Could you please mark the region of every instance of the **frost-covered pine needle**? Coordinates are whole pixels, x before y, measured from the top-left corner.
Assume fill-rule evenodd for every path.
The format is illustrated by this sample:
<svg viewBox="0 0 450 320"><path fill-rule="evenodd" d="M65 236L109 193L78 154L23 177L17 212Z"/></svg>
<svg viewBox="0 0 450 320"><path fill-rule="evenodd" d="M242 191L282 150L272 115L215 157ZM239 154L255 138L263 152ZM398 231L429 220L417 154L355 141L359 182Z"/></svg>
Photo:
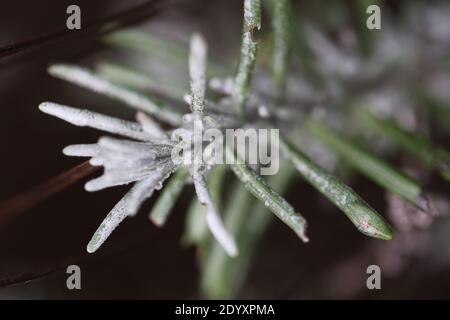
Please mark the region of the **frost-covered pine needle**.
<svg viewBox="0 0 450 320"><path fill-rule="evenodd" d="M161 193L149 214L149 218L156 226L161 227L165 224L166 221L185 185L190 171L185 168L180 168L170 179Z"/></svg>
<svg viewBox="0 0 450 320"><path fill-rule="evenodd" d="M100 152L101 151L101 147L99 145L95 144L80 144L76 145L72 145L68 146L63 149L63 154L68 156L83 157L93 157L97 156Z"/></svg>
<svg viewBox="0 0 450 320"><path fill-rule="evenodd" d="M188 244L194 244L199 247L203 247L208 239L209 234L208 231L208 227L206 223L206 208L199 203L198 199L193 199L188 209L186 222L185 233L183 236L183 241ZM217 208L222 209L223 207L221 199L225 190L224 189L224 178L228 168L224 165L217 165L210 171L208 178L208 186L213 200Z"/></svg>
<svg viewBox="0 0 450 320"><path fill-rule="evenodd" d="M49 102L39 105L40 110L78 126L86 126L134 139L139 141L119 139L108 137L103 137L95 144L84 144L67 146L62 152L68 156L89 157L91 165L100 165L104 167L103 175L87 182L84 188L88 191L95 191L115 186L134 183L133 187L111 211L98 229L88 246L88 251L93 252L97 249L124 218L136 214L142 203L151 196L154 190L161 188L162 184L176 168L171 159L171 153L173 145L168 139L167 134L150 118L143 113L136 115L141 124L107 116L86 110L81 110Z"/></svg>
<svg viewBox="0 0 450 320"><path fill-rule="evenodd" d="M203 115L205 103L207 46L205 42L199 34L194 34L191 39L189 62L189 66L191 86L191 96L190 103L192 112L194 117L193 120L194 132L202 132L206 118ZM206 183L205 172L205 165L201 154L194 154L194 163L191 169L191 174L199 201L203 205L207 207L206 220L209 228L216 239L230 256L235 256L239 253L237 247L233 238L225 228L224 224L216 207L212 200ZM194 144L202 144L202 137L196 137L194 134Z"/></svg>
<svg viewBox="0 0 450 320"><path fill-rule="evenodd" d="M137 123L124 120L108 116L87 110L83 109L78 109L50 102L44 102L39 105L39 109L43 112L66 121L74 125L82 127L89 127L111 133L120 135L139 140L147 140L151 137L144 132L141 126Z"/></svg>
<svg viewBox="0 0 450 320"><path fill-rule="evenodd" d="M238 250L235 242L233 238L226 229L221 217L215 205L212 200L205 181L204 176L198 169L192 175L196 192L200 203L207 207L206 220L209 228L216 239L223 247L227 254L233 257L238 254Z"/></svg>
<svg viewBox="0 0 450 320"><path fill-rule="evenodd" d="M381 239L388 240L393 236L389 226L380 215L363 200L349 187L330 174L326 172L314 163L291 143L283 137L280 137L280 145L281 149L292 162L302 176L319 191L344 212L360 232L369 236Z"/></svg>
<svg viewBox="0 0 450 320"><path fill-rule="evenodd" d="M48 72L55 77L68 81L93 91L123 102L130 107L146 112L156 117L161 120L174 125L177 125L181 123L181 115L178 113L160 105L141 94L111 83L110 82L95 75L95 74L88 70L75 65L61 64L56 64L49 67Z"/></svg>
<svg viewBox="0 0 450 320"><path fill-rule="evenodd" d="M169 166L165 166L154 172L154 174L146 179L135 184L131 190L120 200L103 221L94 234L87 247L87 251L91 253L95 252L104 242L114 230L126 217L135 215L141 203L150 197L155 189L159 189L164 181L173 169Z"/></svg>
<svg viewBox="0 0 450 320"><path fill-rule="evenodd" d="M161 128L159 124L146 114L143 112L137 112L136 114L136 118L137 122L141 124L143 131L154 138L169 142L169 139L167 133Z"/></svg>
<svg viewBox="0 0 450 320"><path fill-rule="evenodd" d="M189 71L190 75L191 99L190 104L194 113L202 114L205 106L206 73L207 59L207 48L204 38L199 34L194 34L191 39L190 49L189 64Z"/></svg>

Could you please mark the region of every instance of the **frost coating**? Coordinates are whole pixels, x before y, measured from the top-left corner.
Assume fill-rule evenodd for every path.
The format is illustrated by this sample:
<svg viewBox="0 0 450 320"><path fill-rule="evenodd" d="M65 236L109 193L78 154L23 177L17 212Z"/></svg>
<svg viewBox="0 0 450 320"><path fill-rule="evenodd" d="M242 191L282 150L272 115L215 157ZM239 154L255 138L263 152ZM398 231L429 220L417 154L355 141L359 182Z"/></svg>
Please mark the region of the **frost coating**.
<svg viewBox="0 0 450 320"><path fill-rule="evenodd" d="M261 28L261 7L260 0L245 0L244 3L244 25L245 31L251 31L251 29L255 27L259 29Z"/></svg>
<svg viewBox="0 0 450 320"><path fill-rule="evenodd" d="M191 39L191 49L189 61L189 66L191 82L191 98L189 101L191 106L192 114L187 120L192 124L194 132L202 133L204 126L215 126L216 124L211 118L203 116L205 100L206 80L206 59L207 49L206 44L200 35L194 34ZM191 175L199 201L203 205L207 207L206 222L211 232L227 253L231 256L235 256L239 253L236 244L233 238L226 229L218 211L212 200L206 184L205 171L205 165L201 154L196 154L194 145L194 163L191 169ZM194 144L202 144L202 137L197 137L193 135Z"/></svg>
<svg viewBox="0 0 450 320"><path fill-rule="evenodd" d="M68 146L63 149L63 154L68 156L83 157L93 157L99 154L101 149L101 147L96 144L80 144L76 145L72 145Z"/></svg>
<svg viewBox="0 0 450 320"><path fill-rule="evenodd" d="M205 102L206 74L206 68L207 62L206 58L207 54L207 47L205 42L203 38L200 34L194 34L191 39L189 62L189 69L191 80L191 99L190 103L193 111L199 113L203 113Z"/></svg>
<svg viewBox="0 0 450 320"><path fill-rule="evenodd" d="M194 163L186 168L174 164L171 157L175 143L169 140L169 132L165 131L143 111L154 113L157 118L171 122L167 113L145 97L123 88L118 87L82 68L65 65L57 65L50 68L51 74L122 101L141 111L136 114L136 122L127 121L84 110L76 109L51 103L45 103L40 106L41 110L79 126L87 126L126 137L134 140L101 137L96 144L67 146L64 150L64 154L72 156L90 157L90 164L104 167L104 174L86 183L85 188L89 191L95 191L114 186L134 183L131 189L111 211L102 223L88 245L88 252L94 252L126 217L135 215L143 202L151 196L174 171L178 171L169 185L167 192L160 197L162 203L150 217L158 224L163 224L167 217L169 210L190 174L200 201L206 208L205 222L218 242L231 257L237 255L238 251L235 241L232 236L226 229L216 205L214 204L206 183L207 172L215 165L202 158L194 151ZM189 68L191 80L191 91L186 100L190 105L192 112L178 118L182 123L173 121L191 133L202 132L204 128L225 128L232 122L236 127L243 124L234 112L223 110L223 106L232 104L232 97L227 97L217 103L205 100L207 47L202 37L196 34L191 38L191 50L189 58ZM257 176L245 176L241 179L248 179L249 184L255 184L253 192L259 198L284 221L294 229L304 241L308 241L305 234L306 221L292 209L286 201L269 188ZM246 15L247 25L243 26L247 30L244 36L244 51L248 52L241 64L245 69L249 64L253 64L256 56L256 45L253 41L251 32L254 27L259 28L259 1L251 1L252 15ZM237 85L234 80L229 79L225 90L232 95ZM249 87L252 70L247 69L241 80ZM260 108L268 117L273 113L269 106ZM260 100L258 96L253 96L253 104L257 107ZM203 139L199 140L194 137L194 143L203 143ZM207 106L209 115L204 114ZM248 91L244 96L249 97ZM212 140L210 144L218 142Z"/></svg>
<svg viewBox="0 0 450 320"><path fill-rule="evenodd" d="M209 228L216 239L223 247L227 254L233 257L238 254L238 250L235 242L233 238L226 229L217 209L212 200L206 184L206 181L200 169L196 169L192 174L193 179L195 188L200 204L201 204L207 207L206 221Z"/></svg>
<svg viewBox="0 0 450 320"><path fill-rule="evenodd" d="M131 190L121 199L104 220L88 245L88 252L94 252L98 248L125 217L135 215L142 203L151 196L154 190L161 188L163 183L176 168L170 157L173 145L168 139L166 133L154 122L147 116L143 114L137 116L141 124L107 116L86 110L77 109L53 103L42 103L39 107L41 111L59 118L78 126L86 126L134 139L138 141L108 137L101 137L97 144L83 144L67 146L63 151L65 155L81 157L90 157L91 165L100 165L104 167L104 173L99 177L88 181L85 186L86 191L96 191L115 186L135 183ZM155 143L155 139L160 143Z"/></svg>
<svg viewBox="0 0 450 320"><path fill-rule="evenodd" d="M138 93L121 87L111 83L97 76L93 73L86 69L72 65L60 64L50 66L48 71L51 75L76 84L80 86L105 95L123 102L132 108L146 112L155 116L162 120L175 125L180 123L181 118L179 114L166 108L163 108L146 97Z"/></svg>
<svg viewBox="0 0 450 320"><path fill-rule="evenodd" d="M155 172L151 177L150 177L140 182L136 183L130 191L120 200L103 221L88 244L87 249L89 253L95 252L104 242L114 230L126 217L135 215L140 206L143 201L150 197L155 189L161 188L163 181L167 178L171 171L170 167L165 167Z"/></svg>
<svg viewBox="0 0 450 320"><path fill-rule="evenodd" d="M137 123L124 120L108 116L87 110L74 108L50 102L45 102L40 104L39 109L43 112L66 121L74 125L82 127L89 127L115 134L124 136L138 140L147 140L150 136L144 132L143 133L142 127Z"/></svg>
<svg viewBox="0 0 450 320"><path fill-rule="evenodd" d="M158 123L154 121L151 117L147 116L144 112L137 112L136 114L136 118L137 122L141 124L143 131L147 133L150 136L154 138L161 139L167 141L169 141L168 136L165 132L159 125Z"/></svg>

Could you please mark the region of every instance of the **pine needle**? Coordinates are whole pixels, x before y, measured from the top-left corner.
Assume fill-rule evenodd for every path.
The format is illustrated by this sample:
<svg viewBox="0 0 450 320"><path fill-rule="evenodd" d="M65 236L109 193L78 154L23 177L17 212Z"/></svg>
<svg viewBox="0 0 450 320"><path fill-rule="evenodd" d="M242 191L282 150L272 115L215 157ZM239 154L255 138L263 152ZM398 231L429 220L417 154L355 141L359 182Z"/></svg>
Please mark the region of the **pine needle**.
<svg viewBox="0 0 450 320"><path fill-rule="evenodd" d="M252 77L259 45L253 38L253 34L255 27L258 31L261 26L261 11L260 0L244 0L244 22L239 64L234 82L233 98L237 111L243 114L245 105L248 99Z"/></svg>
<svg viewBox="0 0 450 320"><path fill-rule="evenodd" d="M163 190L161 194L158 198L156 202L153 206L151 211L149 214L149 218L156 226L161 227L166 223L168 217L181 193L186 182L190 171L184 168L180 168L170 179Z"/></svg>
<svg viewBox="0 0 450 320"><path fill-rule="evenodd" d="M446 150L442 148L433 146L435 145L424 136L423 136L405 129L399 126L391 120L379 118L372 114L365 107L357 105L354 110L365 126L371 129L378 134L382 135L407 152L415 156L426 165L437 170L444 178L449 179L450 175L450 153Z"/></svg>
<svg viewBox="0 0 450 320"><path fill-rule="evenodd" d="M284 154L290 159L297 170L306 180L340 209L341 209L360 232L368 236L385 240L390 240L392 236L391 228L377 212L372 208L349 187L334 176L328 173L313 162L297 148L285 138L280 137L280 147Z"/></svg>
<svg viewBox="0 0 450 320"><path fill-rule="evenodd" d="M48 67L48 72L53 76L73 83L82 87L107 96L122 102L128 106L137 110L146 112L163 121L173 125L179 125L181 122L181 115L178 113L157 103L144 95L126 88L120 87L101 78L89 70L75 65L61 64L56 64Z"/></svg>
<svg viewBox="0 0 450 320"><path fill-rule="evenodd" d="M102 62L96 68L97 71L100 77L104 78L116 84L135 90L148 90L177 102L184 103L183 97L187 89L175 86L176 85L168 85L160 81L155 77L142 73L120 63Z"/></svg>
<svg viewBox="0 0 450 320"><path fill-rule="evenodd" d="M380 158L345 138L336 132L331 130L324 124L314 119L308 120L308 127L314 135L345 160L347 164L379 185L384 188L408 200L421 209L425 211L429 211L428 202L422 195L422 190L420 185L414 180L391 165Z"/></svg>
<svg viewBox="0 0 450 320"><path fill-rule="evenodd" d="M292 10L290 0L271 0L272 12L272 16L273 44L273 49L271 61L272 75L276 88L276 96L279 100L284 96L287 77L287 73L289 64L291 36L290 38L292 26L291 21L291 12Z"/></svg>
<svg viewBox="0 0 450 320"><path fill-rule="evenodd" d="M258 242L267 230L273 217L270 211L265 208L263 203L255 199L238 180L232 187L233 191L228 198L233 200L228 202L224 216L226 226L235 237L240 249L240 255L233 259L227 256L221 247L215 244L211 244L203 269L201 284L202 291L208 298L223 299L229 299L235 296L237 291L242 284L248 273L250 264L255 253L258 247ZM268 178L268 184L275 190L281 194L284 194L295 176L295 169L288 164L284 164L280 169L279 173Z"/></svg>
<svg viewBox="0 0 450 320"><path fill-rule="evenodd" d="M249 191L258 199L272 212L281 220L286 224L301 238L303 242L308 242L309 240L306 235L307 223L303 216L299 213L295 212L294 208L280 195L269 186L260 175L259 175L246 164L234 164L230 166L233 172L244 185L247 190Z"/></svg>

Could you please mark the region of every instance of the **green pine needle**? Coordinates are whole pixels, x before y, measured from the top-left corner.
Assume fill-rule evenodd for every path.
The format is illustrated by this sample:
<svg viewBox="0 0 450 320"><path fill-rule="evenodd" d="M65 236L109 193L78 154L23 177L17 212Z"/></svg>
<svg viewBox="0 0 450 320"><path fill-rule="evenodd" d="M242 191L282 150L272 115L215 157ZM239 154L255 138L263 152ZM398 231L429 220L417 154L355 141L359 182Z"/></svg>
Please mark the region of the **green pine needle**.
<svg viewBox="0 0 450 320"><path fill-rule="evenodd" d="M280 143L281 149L287 157L291 160L295 167L305 179L347 215L347 216L360 232L371 237L387 240L392 239L392 232L390 227L379 214L362 199L349 187L334 176L328 173L313 162L289 141L280 136Z"/></svg>
<svg viewBox="0 0 450 320"><path fill-rule="evenodd" d="M226 227L236 240L240 250L240 254L236 257L230 258L217 242L211 242L208 251L207 257L204 264L201 282L201 289L208 298L222 299L230 298L232 295L230 283L233 279L228 272L230 267L237 258L242 256L241 246L239 242L238 236L247 223L248 213L251 208L252 203L254 199L245 189L241 182L233 183L233 191L230 195L230 201L224 214L224 219Z"/></svg>
<svg viewBox="0 0 450 320"><path fill-rule="evenodd" d="M422 188L417 182L382 159L371 153L340 135L316 119L310 119L308 122L308 127L314 135L340 156L350 166L382 187L400 196L409 201L419 208L425 211L429 211L428 202L422 195Z"/></svg>
<svg viewBox="0 0 450 320"><path fill-rule="evenodd" d="M291 205L280 195L269 186L262 177L255 172L255 171L245 164L235 164L230 166L234 173L244 185L247 190L248 190L257 198L271 211L281 220L291 228L304 242L308 242L309 240L306 235L307 223L303 216L295 211Z"/></svg>
<svg viewBox="0 0 450 320"><path fill-rule="evenodd" d="M180 168L168 181L149 214L149 218L153 223L159 227L161 227L166 223L167 219L182 191L187 181L189 174L189 170L185 168Z"/></svg>
<svg viewBox="0 0 450 320"><path fill-rule="evenodd" d="M450 175L450 153L443 148L435 147L432 142L423 136L405 129L399 126L391 120L383 119L372 114L367 109L359 105L355 108L355 112L364 125L366 127L371 129L377 133L384 136L407 152L415 156L426 165L437 170L445 179Z"/></svg>
<svg viewBox="0 0 450 320"><path fill-rule="evenodd" d="M251 262L257 250L259 242L267 230L274 216L264 206L261 201L257 201L239 182L232 186L233 191L229 198L233 200L229 202L224 215L225 223L227 227L236 239L240 250L240 255L234 258L230 258L223 249L217 243L213 243L211 247L203 268L201 283L202 290L205 295L210 298L221 299L229 299L235 297L237 291L241 286L248 273ZM287 163L280 168L278 174L268 177L268 184L275 190L281 194L284 194L294 178L295 169Z"/></svg>
<svg viewBox="0 0 450 320"><path fill-rule="evenodd" d="M97 72L99 76L119 85L136 90L148 90L154 93L156 93L177 102L184 103L183 97L188 90L187 86L184 88L179 85L171 84L169 85L147 74L142 73L124 65L118 63L102 62L96 68Z"/></svg>
<svg viewBox="0 0 450 320"><path fill-rule="evenodd" d="M292 10L290 0L271 0L272 14L273 44L272 61L271 59L272 71L272 75L276 88L276 96L279 100L284 96L288 69L289 65L290 46L291 38L290 38L292 26L291 21L291 12Z"/></svg>
<svg viewBox="0 0 450 320"><path fill-rule="evenodd" d="M235 77L233 98L237 111L244 115L244 107L249 95L250 87L257 54L259 45L253 38L254 29L260 29L261 25L261 9L260 0L244 0L244 25L243 30L239 64L238 67L236 77Z"/></svg>
<svg viewBox="0 0 450 320"><path fill-rule="evenodd" d="M186 68L186 62L188 59L189 53L188 46L165 39L157 35L147 32L131 29L117 31L105 37L104 41L111 46L124 49L128 52L130 51L144 54L148 57L155 57L162 62L168 65L175 65L182 68ZM210 59L208 63L208 69L210 73L209 76L220 76L228 74L228 69L221 64Z"/></svg>

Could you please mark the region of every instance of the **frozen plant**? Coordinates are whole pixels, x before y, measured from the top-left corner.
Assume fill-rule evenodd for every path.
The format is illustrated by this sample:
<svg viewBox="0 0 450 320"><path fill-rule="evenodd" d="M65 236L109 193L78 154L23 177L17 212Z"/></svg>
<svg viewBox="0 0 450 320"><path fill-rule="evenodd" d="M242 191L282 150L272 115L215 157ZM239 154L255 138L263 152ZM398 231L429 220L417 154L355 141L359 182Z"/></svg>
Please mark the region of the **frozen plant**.
<svg viewBox="0 0 450 320"><path fill-rule="evenodd" d="M341 162L346 164L345 169L358 172L406 205L425 214L434 214L433 204L423 182L390 163L386 155L389 150L402 150L446 179L450 179L450 154L443 148L433 144L419 125L417 107L409 107L420 98L427 101L430 115L438 118L443 107L436 109L435 91L443 84L437 80L436 69L444 63L446 44L434 43L435 60L430 62L426 52L411 53L416 46L426 47L426 41L417 32L405 38L408 27L387 22L390 34L371 37L361 27L337 29L335 40L327 36L326 27L314 22L301 23L290 0L272 0L263 2L268 11L272 29L270 58L259 65L257 60L258 52L266 41L257 41L254 33L261 28L261 4L259 0L244 0L244 21L239 60L235 76L228 74L226 66L211 59L207 62L207 46L201 35L195 33L191 38L189 51L175 44L167 44L156 37L136 30L124 30L109 35L106 41L114 47L155 55L173 65L175 78L180 65L188 65L190 80L190 93L183 97L186 84L168 85L170 73L151 76L116 63L101 62L96 73L84 68L70 65L54 65L49 68L50 74L117 100L137 110L136 122L121 120L96 113L46 102L39 107L42 111L79 126L87 126L127 138L101 137L97 144L68 146L63 150L66 155L91 158L90 164L104 167L103 175L88 182L85 187L88 192L115 186L134 183L131 189L110 212L89 242L88 251L93 252L101 245L122 220L137 213L141 205L157 189L162 189L149 217L158 226L163 226L185 184L193 184L197 195L188 212L185 240L199 247L203 271L201 288L209 297L226 298L235 295L260 237L266 231L270 221L265 211L270 211L287 225L305 242L309 240L306 234L306 219L280 195L288 190L294 171L338 208L360 232L373 238L391 240L394 232L384 218L355 191L338 177ZM191 164L175 163L170 155L179 140L176 134L178 128L187 129L194 137L193 144L204 143L195 139L195 131L207 128L222 130L229 128L280 128L280 149L284 159L279 174L265 179L257 173L259 168L237 163L225 166L207 162L195 152L186 156L194 159ZM378 138L383 137L391 147L374 150L372 141L365 139L368 132ZM237 176L227 193L224 187L224 178L228 168ZM159 93L171 103L163 103L143 94L142 90ZM175 105L185 100L190 106L190 112L180 112ZM426 83L419 97L411 94L410 89L421 86L421 80ZM428 32L440 37L444 31L430 26ZM414 66L426 64L426 71L423 75ZM325 156L332 159L325 169L323 164ZM168 55L155 49L167 47ZM210 241L207 227L217 241ZM222 200L226 197L231 200L226 206ZM434 23L428 17L425 26ZM235 150L227 150L235 158ZM291 63L297 57L297 64Z"/></svg>

